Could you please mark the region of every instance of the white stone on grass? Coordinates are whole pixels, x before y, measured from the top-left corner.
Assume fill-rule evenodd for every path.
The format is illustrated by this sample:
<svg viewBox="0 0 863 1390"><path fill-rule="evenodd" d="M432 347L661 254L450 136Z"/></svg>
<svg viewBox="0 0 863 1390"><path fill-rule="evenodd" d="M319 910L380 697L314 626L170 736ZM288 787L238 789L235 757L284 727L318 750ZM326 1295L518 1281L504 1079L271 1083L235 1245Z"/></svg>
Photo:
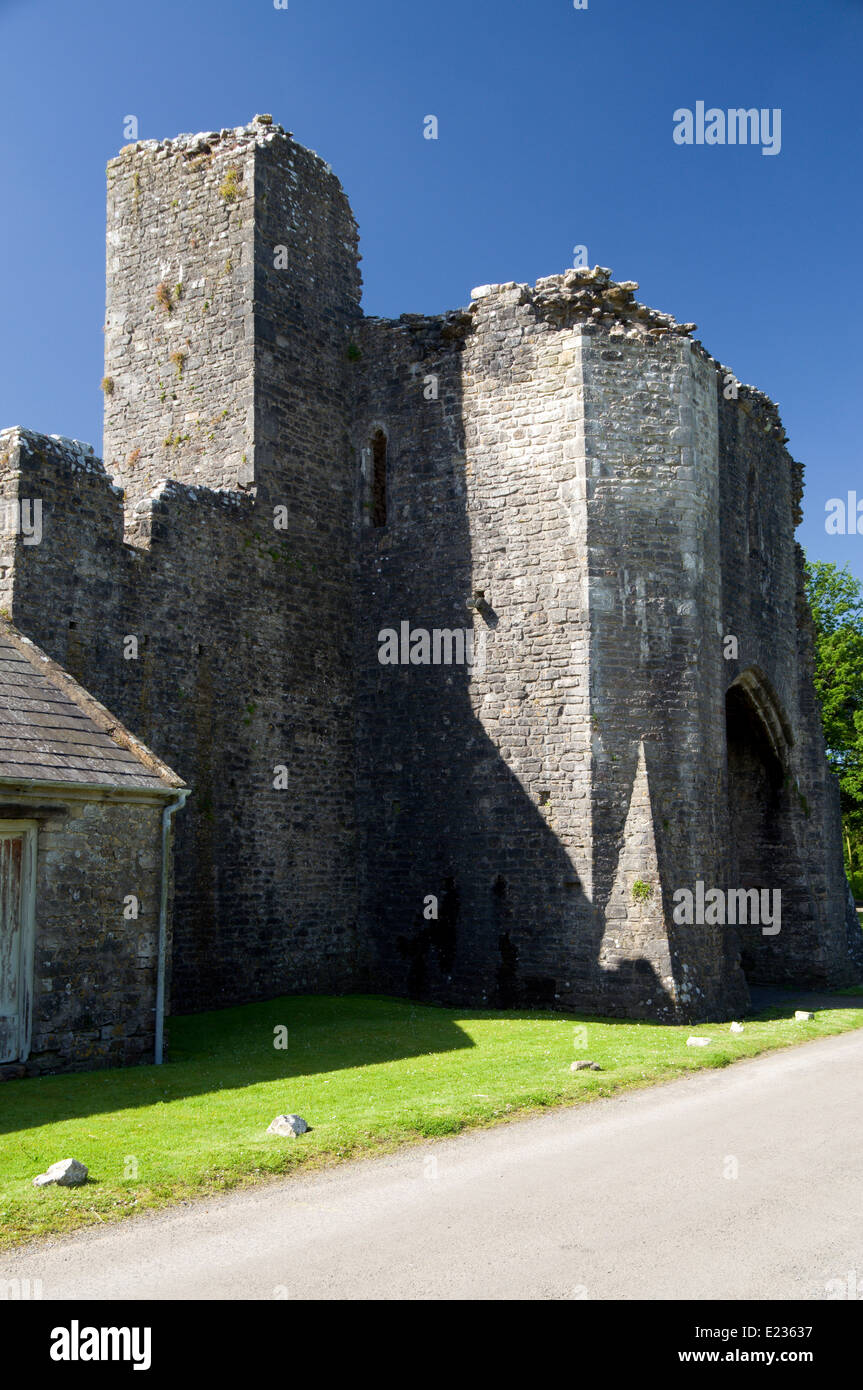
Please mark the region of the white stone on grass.
<svg viewBox="0 0 863 1390"><path fill-rule="evenodd" d="M299 1115L291 1114L277 1116L268 1127L267 1133L288 1137L296 1137L310 1131L310 1128L305 1120Z"/></svg>
<svg viewBox="0 0 863 1390"><path fill-rule="evenodd" d="M78 1186L83 1185L87 1182L88 1172L87 1166L75 1159L65 1159L54 1163L46 1171L33 1179L33 1186L40 1187L56 1184L62 1186Z"/></svg>
<svg viewBox="0 0 863 1390"><path fill-rule="evenodd" d="M706 1037L692 1036L688 1037L686 1045L690 1047L703 1047L709 1045L712 1039Z"/></svg>
<svg viewBox="0 0 863 1390"><path fill-rule="evenodd" d="M794 1017L796 1021L813 1021L815 1017L815 1013L802 1010L797 1010Z"/></svg>

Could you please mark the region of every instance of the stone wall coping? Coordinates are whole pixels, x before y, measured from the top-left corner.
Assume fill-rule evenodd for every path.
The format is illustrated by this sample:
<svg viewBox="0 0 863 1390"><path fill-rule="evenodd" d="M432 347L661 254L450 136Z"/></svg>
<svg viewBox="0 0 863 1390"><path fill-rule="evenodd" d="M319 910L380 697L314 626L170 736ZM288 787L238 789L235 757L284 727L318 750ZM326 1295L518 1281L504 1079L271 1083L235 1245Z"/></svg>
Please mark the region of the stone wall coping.
<svg viewBox="0 0 863 1390"><path fill-rule="evenodd" d="M73 471L81 471L101 476L107 484L118 496L122 496L122 489L115 485L101 458L96 455L93 446L86 442L59 435L46 435L21 426L14 426L0 430L0 452L5 452L17 446L27 453L44 452L47 448L53 456L61 461Z"/></svg>

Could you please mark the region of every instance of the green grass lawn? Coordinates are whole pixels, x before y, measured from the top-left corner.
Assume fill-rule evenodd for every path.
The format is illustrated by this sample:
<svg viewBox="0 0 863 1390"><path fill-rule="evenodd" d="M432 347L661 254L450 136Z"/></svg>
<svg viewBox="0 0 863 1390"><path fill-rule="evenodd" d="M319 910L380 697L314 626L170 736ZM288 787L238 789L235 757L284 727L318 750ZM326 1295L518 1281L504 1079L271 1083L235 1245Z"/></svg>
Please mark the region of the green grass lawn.
<svg viewBox="0 0 863 1390"><path fill-rule="evenodd" d="M730 1034L727 1024L676 1027L544 1012L504 1013L437 1008L378 996L321 997L292 997L170 1021L170 1062L164 1065L13 1081L0 1085L0 1247L41 1235L64 1232L291 1171L448 1134L552 1105L579 1103L863 1025L863 1008L820 1011L813 1022L793 1022L793 1009L775 1009L746 1024L743 1034ZM55 1160L74 1156L89 1165L90 1181L82 1189L33 1189L32 1178ZM303 1114L313 1132L296 1140L269 1136L265 1128L276 1114ZM604 1071L572 1073L569 1063L585 1056L600 1063ZM282 1025L290 1031L287 1051L274 1048L274 1030ZM685 1047L692 1031L715 1040L706 1049Z"/></svg>

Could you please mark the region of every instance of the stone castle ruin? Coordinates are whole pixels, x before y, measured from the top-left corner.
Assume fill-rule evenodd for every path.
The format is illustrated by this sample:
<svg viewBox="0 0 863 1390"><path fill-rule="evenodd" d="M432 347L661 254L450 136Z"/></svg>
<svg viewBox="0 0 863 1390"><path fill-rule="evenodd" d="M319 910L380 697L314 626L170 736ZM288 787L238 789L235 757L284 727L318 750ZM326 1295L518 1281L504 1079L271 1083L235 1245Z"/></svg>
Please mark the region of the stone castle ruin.
<svg viewBox="0 0 863 1390"><path fill-rule="evenodd" d="M843 872L838 791L828 771L812 679L812 633L795 539L803 472L790 456L776 406L714 361L682 324L647 308L601 267L475 290L468 309L385 320L362 314L356 221L332 169L265 116L242 128L128 146L108 164L104 460L72 441L16 429L0 434L0 477L5 505L41 499L42 540L7 535L0 601L14 624L103 703L193 790L177 822L172 999L176 1013L301 991L380 991L472 1006L569 1008L671 1021L726 1016L746 1009L749 981L832 987L859 977L859 930ZM703 890L781 890L781 928L675 919L676 894ZM381 660L381 634L407 625L408 659ZM427 660L413 633L447 633L441 660ZM472 636L473 661L461 660L452 633Z"/></svg>

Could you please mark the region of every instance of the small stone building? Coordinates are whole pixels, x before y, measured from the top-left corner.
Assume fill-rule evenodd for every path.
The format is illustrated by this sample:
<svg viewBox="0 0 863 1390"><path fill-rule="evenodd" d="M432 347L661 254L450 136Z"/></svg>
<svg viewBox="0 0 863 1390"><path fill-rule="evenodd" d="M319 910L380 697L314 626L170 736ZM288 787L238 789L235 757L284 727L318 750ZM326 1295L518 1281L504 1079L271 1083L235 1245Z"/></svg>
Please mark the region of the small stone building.
<svg viewBox="0 0 863 1390"><path fill-rule="evenodd" d="M5 620L0 621L0 1078L151 1061L160 1040L170 942L170 814L188 795L181 780L122 726L72 678Z"/></svg>

